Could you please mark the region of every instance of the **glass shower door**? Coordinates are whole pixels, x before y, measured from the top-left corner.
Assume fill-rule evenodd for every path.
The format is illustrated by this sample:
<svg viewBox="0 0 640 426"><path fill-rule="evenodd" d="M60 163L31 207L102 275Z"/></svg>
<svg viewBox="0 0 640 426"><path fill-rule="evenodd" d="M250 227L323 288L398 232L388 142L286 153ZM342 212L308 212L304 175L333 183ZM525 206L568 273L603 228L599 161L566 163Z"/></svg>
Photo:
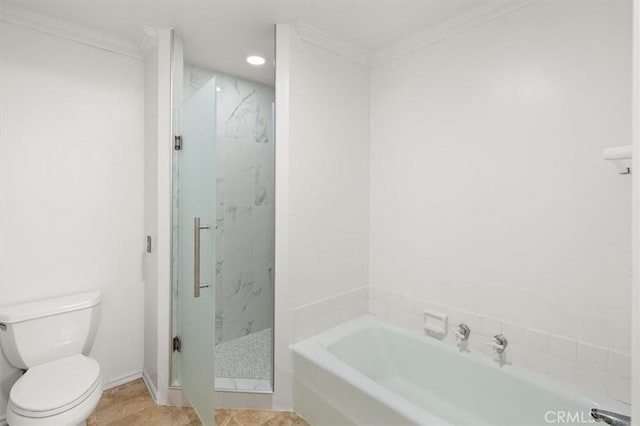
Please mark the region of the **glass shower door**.
<svg viewBox="0 0 640 426"><path fill-rule="evenodd" d="M186 101L180 109L179 132L181 139L181 149L178 153L179 170L178 189L178 280L179 289L178 327L181 346L179 356L180 384L204 425L214 425L214 357L215 255L214 251L216 183L215 167L216 107L216 93L215 78L211 80Z"/></svg>

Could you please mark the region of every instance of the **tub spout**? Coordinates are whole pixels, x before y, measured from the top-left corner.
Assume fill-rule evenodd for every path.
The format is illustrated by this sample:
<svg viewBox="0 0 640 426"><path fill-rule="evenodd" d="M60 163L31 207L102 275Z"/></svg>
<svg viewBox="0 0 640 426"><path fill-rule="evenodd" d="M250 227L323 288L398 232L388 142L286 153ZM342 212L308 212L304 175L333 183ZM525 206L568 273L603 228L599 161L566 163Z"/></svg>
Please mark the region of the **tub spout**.
<svg viewBox="0 0 640 426"><path fill-rule="evenodd" d="M593 408L591 411L591 416L597 421L602 421L610 425L617 426L631 426L631 418L628 416L608 411Z"/></svg>

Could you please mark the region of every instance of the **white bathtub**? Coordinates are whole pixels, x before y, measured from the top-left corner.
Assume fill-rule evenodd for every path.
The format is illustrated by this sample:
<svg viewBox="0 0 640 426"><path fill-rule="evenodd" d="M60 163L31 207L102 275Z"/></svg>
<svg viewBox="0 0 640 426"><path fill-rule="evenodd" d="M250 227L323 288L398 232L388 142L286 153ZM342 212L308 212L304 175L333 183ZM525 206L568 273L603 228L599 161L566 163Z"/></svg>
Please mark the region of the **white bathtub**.
<svg viewBox="0 0 640 426"><path fill-rule="evenodd" d="M372 316L363 316L299 343L293 346L294 390L294 409L314 426L361 425L509 425L584 424L593 422L589 415L590 408L599 408L626 414L630 413L629 406L514 366L501 366L487 356L460 352L451 345L423 335L384 323Z"/></svg>

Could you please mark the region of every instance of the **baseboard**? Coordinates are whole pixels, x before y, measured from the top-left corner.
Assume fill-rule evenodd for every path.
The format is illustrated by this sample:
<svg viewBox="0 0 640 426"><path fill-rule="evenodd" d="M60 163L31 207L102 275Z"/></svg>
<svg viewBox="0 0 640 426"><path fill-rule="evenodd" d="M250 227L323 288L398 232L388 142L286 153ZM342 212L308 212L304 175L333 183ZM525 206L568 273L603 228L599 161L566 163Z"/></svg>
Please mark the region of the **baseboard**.
<svg viewBox="0 0 640 426"><path fill-rule="evenodd" d="M215 399L214 397L215 408L236 409L274 410L273 392L265 393L235 392L215 391Z"/></svg>
<svg viewBox="0 0 640 426"><path fill-rule="evenodd" d="M157 390L148 374L147 370L143 368L142 377L145 384L152 398L157 405L158 403L158 395Z"/></svg>
<svg viewBox="0 0 640 426"><path fill-rule="evenodd" d="M144 377L142 371L137 372L122 376L104 383L103 390L107 390L127 383Z"/></svg>

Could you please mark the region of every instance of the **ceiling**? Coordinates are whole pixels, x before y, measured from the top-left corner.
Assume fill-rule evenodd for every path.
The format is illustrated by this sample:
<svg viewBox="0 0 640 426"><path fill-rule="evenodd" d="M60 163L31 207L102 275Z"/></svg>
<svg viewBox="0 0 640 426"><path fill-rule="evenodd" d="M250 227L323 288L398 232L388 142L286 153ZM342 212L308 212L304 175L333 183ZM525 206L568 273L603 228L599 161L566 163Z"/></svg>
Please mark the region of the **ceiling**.
<svg viewBox="0 0 640 426"><path fill-rule="evenodd" d="M272 85L274 77L274 24L303 21L342 40L357 46L370 53L393 44L415 33L439 25L487 0L355 0L345 1L313 0L87 0L9 0L8 3L51 17L64 20L132 41L138 40L144 26L159 28L174 27L185 43L185 59L190 63ZM251 54L257 54L267 58L267 64L261 67L250 66L244 59Z"/></svg>

